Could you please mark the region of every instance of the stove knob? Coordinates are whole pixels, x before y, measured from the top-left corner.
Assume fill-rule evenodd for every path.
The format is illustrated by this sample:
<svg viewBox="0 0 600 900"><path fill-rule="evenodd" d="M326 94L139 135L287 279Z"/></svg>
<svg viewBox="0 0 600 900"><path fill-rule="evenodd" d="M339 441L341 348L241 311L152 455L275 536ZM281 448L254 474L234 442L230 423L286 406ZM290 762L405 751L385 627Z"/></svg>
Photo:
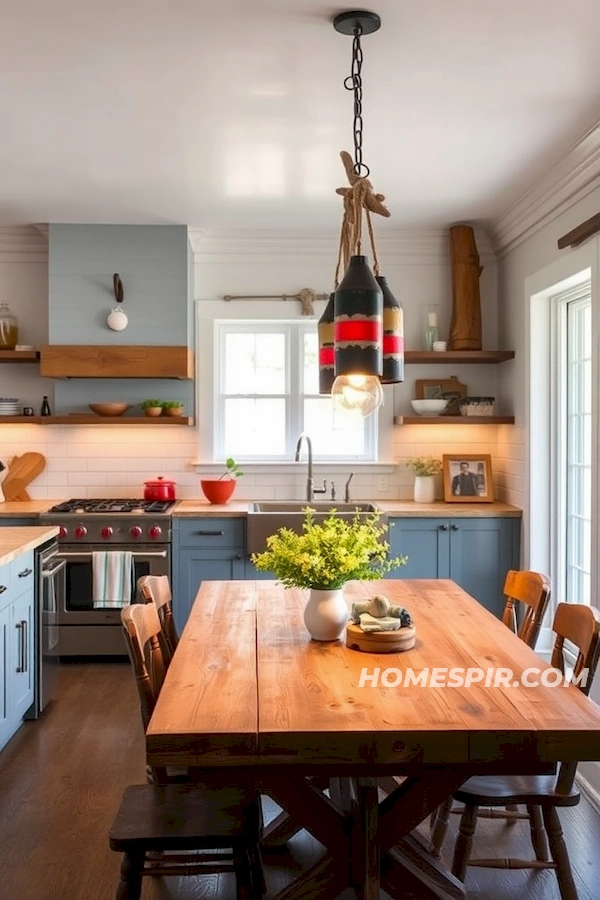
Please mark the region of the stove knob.
<svg viewBox="0 0 600 900"><path fill-rule="evenodd" d="M150 538L153 539L157 539L161 536L162 532L162 529L158 526L153 526L149 529L148 533Z"/></svg>
<svg viewBox="0 0 600 900"><path fill-rule="evenodd" d="M101 534L103 539L109 539L113 534L113 528L109 526L102 528Z"/></svg>
<svg viewBox="0 0 600 900"><path fill-rule="evenodd" d="M133 538L137 539L141 537L143 532L141 527L139 526L133 526L130 530L130 534Z"/></svg>
<svg viewBox="0 0 600 900"><path fill-rule="evenodd" d="M76 539L80 539L84 538L87 534L87 528L81 524L74 529L74 535Z"/></svg>
<svg viewBox="0 0 600 900"><path fill-rule="evenodd" d="M63 526L59 526L59 538L63 538L67 537L68 533L67 529Z"/></svg>

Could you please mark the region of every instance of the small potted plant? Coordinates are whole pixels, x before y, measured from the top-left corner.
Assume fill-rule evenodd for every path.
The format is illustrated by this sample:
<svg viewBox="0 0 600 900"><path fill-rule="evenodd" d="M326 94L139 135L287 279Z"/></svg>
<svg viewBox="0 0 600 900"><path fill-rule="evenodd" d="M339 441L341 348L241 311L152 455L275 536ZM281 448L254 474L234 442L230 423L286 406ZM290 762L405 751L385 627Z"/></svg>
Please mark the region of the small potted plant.
<svg viewBox="0 0 600 900"><path fill-rule="evenodd" d="M140 405L144 412L146 416L151 417L156 417L161 415L163 410L162 401L157 399L148 399L143 401Z"/></svg>
<svg viewBox="0 0 600 900"><path fill-rule="evenodd" d="M204 494L211 504L225 504L231 497L235 489L237 478L244 475L233 458L230 457L225 460L226 471L217 479L201 479L201 487Z"/></svg>
<svg viewBox="0 0 600 900"><path fill-rule="evenodd" d="M342 592L345 582L356 579L362 581L380 579L391 570L406 563L406 557L388 558L389 544L381 539L388 529L387 524L379 524L379 513L375 512L364 519L358 513L349 520L336 515L334 510L320 523L315 523L314 512L308 505L302 527L304 533L298 534L288 528L281 528L267 539L267 551L250 557L257 569L273 573L287 587L308 588L310 592L304 615L305 624L312 638L321 641L337 640L341 637L348 619L348 607Z"/></svg>
<svg viewBox="0 0 600 900"><path fill-rule="evenodd" d="M162 408L164 415L174 417L183 415L184 404L180 401L162 401Z"/></svg>
<svg viewBox="0 0 600 900"><path fill-rule="evenodd" d="M407 467L412 470L415 476L414 487L414 501L421 503L429 503L434 502L435 496L435 483L434 476L438 474L442 471L442 463L440 459L432 457L418 457L408 459L406 463Z"/></svg>

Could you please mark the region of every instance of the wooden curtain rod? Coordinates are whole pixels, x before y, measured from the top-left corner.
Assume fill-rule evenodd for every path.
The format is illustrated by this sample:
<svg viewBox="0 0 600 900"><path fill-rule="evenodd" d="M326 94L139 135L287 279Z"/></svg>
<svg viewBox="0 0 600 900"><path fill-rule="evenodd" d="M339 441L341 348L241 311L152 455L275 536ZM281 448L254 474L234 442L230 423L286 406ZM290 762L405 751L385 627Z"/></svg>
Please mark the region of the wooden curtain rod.
<svg viewBox="0 0 600 900"><path fill-rule="evenodd" d="M564 249L568 247L575 247L582 243L600 231L600 212L582 223L572 230L558 239L558 249Z"/></svg>

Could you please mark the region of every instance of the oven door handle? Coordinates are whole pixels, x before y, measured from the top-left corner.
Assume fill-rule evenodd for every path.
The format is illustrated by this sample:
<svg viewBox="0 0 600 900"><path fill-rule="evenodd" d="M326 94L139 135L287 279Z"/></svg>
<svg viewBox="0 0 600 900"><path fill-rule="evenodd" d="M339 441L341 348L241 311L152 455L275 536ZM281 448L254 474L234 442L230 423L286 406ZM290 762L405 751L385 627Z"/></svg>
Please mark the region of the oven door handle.
<svg viewBox="0 0 600 900"><path fill-rule="evenodd" d="M42 578L46 579L53 578L64 568L65 568L67 563L66 559L62 559L53 566L45 566L42 570Z"/></svg>
<svg viewBox="0 0 600 900"><path fill-rule="evenodd" d="M133 557L150 558L167 558L167 552L165 549L164 551L132 552ZM60 553L58 554L65 562L73 558L87 558L91 559L93 554L91 550L90 552L72 552Z"/></svg>

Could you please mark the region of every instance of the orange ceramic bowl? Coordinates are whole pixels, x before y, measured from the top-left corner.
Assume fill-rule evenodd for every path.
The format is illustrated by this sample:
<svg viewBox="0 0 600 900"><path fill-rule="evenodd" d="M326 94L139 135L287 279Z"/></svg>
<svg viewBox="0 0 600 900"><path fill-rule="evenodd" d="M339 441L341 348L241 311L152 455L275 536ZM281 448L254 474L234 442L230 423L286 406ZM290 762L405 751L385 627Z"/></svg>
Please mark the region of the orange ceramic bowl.
<svg viewBox="0 0 600 900"><path fill-rule="evenodd" d="M233 493L236 485L236 480L229 478L220 480L205 479L200 481L202 491L211 504L225 504L229 500Z"/></svg>

